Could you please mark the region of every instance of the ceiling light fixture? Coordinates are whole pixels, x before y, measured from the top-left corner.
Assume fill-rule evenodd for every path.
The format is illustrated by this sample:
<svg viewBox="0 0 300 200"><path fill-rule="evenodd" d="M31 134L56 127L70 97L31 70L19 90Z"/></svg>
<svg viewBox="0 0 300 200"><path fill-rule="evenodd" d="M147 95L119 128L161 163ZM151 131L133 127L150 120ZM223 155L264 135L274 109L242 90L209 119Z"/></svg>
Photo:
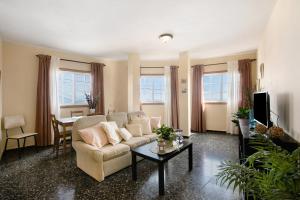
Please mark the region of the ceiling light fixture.
<svg viewBox="0 0 300 200"><path fill-rule="evenodd" d="M168 33L164 33L166 34L161 34L159 37L159 38L162 43L166 43L173 39L173 35Z"/></svg>

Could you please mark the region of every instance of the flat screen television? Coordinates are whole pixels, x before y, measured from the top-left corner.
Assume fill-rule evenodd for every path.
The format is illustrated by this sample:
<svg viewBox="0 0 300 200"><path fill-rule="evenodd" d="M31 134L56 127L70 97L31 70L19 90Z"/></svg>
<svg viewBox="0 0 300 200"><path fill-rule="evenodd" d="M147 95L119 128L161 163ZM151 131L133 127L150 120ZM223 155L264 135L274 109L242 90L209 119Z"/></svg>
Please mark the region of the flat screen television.
<svg viewBox="0 0 300 200"><path fill-rule="evenodd" d="M257 92L259 93L254 93L253 104L253 112L255 121L256 121L259 123L264 125L269 128L270 127L272 126L272 122L270 120L270 101L269 94L266 92Z"/></svg>

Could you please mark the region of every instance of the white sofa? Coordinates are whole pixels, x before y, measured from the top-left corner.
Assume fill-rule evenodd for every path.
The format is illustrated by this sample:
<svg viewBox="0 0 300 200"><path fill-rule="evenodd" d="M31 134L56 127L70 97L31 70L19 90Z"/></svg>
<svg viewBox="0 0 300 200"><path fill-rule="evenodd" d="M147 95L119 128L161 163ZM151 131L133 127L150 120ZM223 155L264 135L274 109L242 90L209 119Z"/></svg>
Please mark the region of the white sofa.
<svg viewBox="0 0 300 200"><path fill-rule="evenodd" d="M76 152L77 166L86 173L94 178L98 181L103 181L105 177L114 173L122 169L131 165L131 149L136 147L150 142L156 139L156 134L147 135L143 135L142 137L134 137L127 141L122 141L121 143L114 146L110 144L106 145L100 149L85 143L79 135L78 130L90 127L104 121L116 121L119 127L123 127L128 121L127 113L116 113L105 117L107 116L100 115L84 117L76 121L73 126L72 137L72 145ZM128 116L132 116L131 112Z"/></svg>

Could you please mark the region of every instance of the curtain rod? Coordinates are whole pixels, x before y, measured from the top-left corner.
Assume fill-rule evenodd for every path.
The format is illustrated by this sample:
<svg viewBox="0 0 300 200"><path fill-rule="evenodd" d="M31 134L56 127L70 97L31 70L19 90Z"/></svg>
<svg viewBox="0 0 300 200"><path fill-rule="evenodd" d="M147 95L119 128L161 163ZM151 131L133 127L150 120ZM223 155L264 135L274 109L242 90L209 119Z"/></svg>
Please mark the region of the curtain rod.
<svg viewBox="0 0 300 200"><path fill-rule="evenodd" d="M227 62L223 62L219 63L214 63L202 65L203 66L207 66L220 65L227 64ZM163 67L139 67L142 68L165 68ZM250 59L250 62L256 61L256 59Z"/></svg>
<svg viewBox="0 0 300 200"><path fill-rule="evenodd" d="M92 62L87 62L74 60L66 59L61 58L60 60L71 62L79 63L86 64L92 64ZM104 68L106 66L104 63ZM103 63L102 62L102 64L103 64Z"/></svg>
<svg viewBox="0 0 300 200"><path fill-rule="evenodd" d="M147 68L158 69L162 69L160 68L164 69L164 67L139 67L142 68ZM179 66L176 66L176 68L179 68Z"/></svg>
<svg viewBox="0 0 300 200"><path fill-rule="evenodd" d="M142 68L165 68L163 67L139 67Z"/></svg>
<svg viewBox="0 0 300 200"><path fill-rule="evenodd" d="M227 62L224 62L220 63L216 63L201 65L203 66L207 66L220 65L227 64ZM256 61L256 59L250 59L250 62ZM193 66L192 65L192 67L193 67Z"/></svg>
<svg viewBox="0 0 300 200"><path fill-rule="evenodd" d="M60 60L72 62L86 64L92 64L90 62L76 61L77 60L63 59L64 58L60 59Z"/></svg>
<svg viewBox="0 0 300 200"><path fill-rule="evenodd" d="M86 62L74 60L66 59L60 58L60 60L72 62L79 63L87 64L91 64L91 62ZM41 54L35 56L37 56L37 57Z"/></svg>

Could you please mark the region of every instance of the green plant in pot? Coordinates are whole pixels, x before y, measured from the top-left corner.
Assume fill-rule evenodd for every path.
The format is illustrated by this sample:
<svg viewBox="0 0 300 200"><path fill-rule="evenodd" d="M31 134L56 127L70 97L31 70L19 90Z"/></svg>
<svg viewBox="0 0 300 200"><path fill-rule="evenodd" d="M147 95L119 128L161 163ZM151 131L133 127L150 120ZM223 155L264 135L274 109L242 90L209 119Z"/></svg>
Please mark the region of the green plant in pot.
<svg viewBox="0 0 300 200"><path fill-rule="evenodd" d="M248 124L250 110L251 109L247 108L240 107L238 111L237 112L233 114L233 117L232 122L236 124L237 126L239 122L240 121L244 124L246 124L244 125Z"/></svg>
<svg viewBox="0 0 300 200"><path fill-rule="evenodd" d="M300 199L300 147L292 152L288 152L275 144L269 139L261 135L257 135L255 139L251 140L249 145L258 151L257 152L248 157L242 164L236 163L229 161L224 161L219 168L220 170L217 176L217 180L220 185L227 185L227 189L231 184L234 190L238 188L240 192L242 191L245 193L246 199L279 200L292 200Z"/></svg>
<svg viewBox="0 0 300 200"><path fill-rule="evenodd" d="M172 146L173 145L173 141L176 139L176 135L173 128L169 127L164 124L159 128L155 129L154 128L154 132L158 135L158 141L161 142L167 142L165 143L169 146Z"/></svg>

